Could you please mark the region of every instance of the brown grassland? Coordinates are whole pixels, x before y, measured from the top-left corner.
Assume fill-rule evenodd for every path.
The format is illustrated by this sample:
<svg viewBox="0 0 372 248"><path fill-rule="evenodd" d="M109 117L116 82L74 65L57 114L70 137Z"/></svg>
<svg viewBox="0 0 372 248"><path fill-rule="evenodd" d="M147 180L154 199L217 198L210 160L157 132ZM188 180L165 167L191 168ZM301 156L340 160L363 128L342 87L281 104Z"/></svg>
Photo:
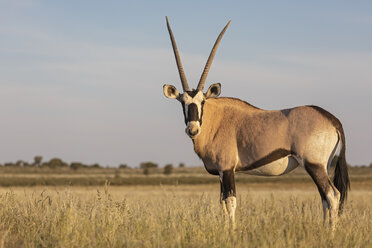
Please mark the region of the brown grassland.
<svg viewBox="0 0 372 248"><path fill-rule="evenodd" d="M168 176L162 175L160 169L154 171L148 176L143 175L140 170L132 169L87 169L75 171L68 169L58 171L33 169L23 170L2 167L0 174L0 247L372 247L372 168L354 168L350 169L351 190L342 215L334 232L323 224L320 197L314 185L304 171L299 170L286 176L276 177L260 177L241 175L237 176L237 229L232 230L219 205L219 189L218 178L207 174L203 168L189 168L175 169L173 174Z"/></svg>

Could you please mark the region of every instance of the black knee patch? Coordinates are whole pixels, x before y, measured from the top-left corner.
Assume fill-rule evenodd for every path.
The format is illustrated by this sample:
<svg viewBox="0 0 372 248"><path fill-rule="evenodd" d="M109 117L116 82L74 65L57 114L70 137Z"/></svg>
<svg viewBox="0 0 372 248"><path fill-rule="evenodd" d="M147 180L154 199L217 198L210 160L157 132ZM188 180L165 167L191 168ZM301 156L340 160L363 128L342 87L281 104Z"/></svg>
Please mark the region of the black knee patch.
<svg viewBox="0 0 372 248"><path fill-rule="evenodd" d="M222 200L224 200L229 197L232 196L236 196L235 181L234 175L234 171L232 170L228 170L230 171L225 171L224 170L221 184L221 188Z"/></svg>

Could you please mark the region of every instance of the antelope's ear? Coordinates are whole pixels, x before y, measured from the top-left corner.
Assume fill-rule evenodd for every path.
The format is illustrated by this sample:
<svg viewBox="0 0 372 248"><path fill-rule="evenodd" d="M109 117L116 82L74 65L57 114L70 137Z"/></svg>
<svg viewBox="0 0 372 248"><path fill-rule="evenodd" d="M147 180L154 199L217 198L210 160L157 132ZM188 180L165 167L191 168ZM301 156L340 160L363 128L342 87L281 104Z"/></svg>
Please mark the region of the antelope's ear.
<svg viewBox="0 0 372 248"><path fill-rule="evenodd" d="M178 99L179 95L179 93L175 86L171 85L169 85L165 84L163 87L163 92L165 96L166 97L170 99Z"/></svg>
<svg viewBox="0 0 372 248"><path fill-rule="evenodd" d="M212 84L208 89L206 93L206 98L211 98L218 97L220 95L221 91L221 84L219 83L215 83L217 84Z"/></svg>

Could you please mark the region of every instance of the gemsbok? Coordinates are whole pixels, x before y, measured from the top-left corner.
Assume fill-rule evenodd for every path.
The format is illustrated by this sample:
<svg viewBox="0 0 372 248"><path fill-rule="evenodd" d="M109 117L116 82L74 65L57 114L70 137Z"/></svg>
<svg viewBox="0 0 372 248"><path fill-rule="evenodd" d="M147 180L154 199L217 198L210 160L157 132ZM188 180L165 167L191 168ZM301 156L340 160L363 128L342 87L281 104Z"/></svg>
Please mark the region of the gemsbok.
<svg viewBox="0 0 372 248"><path fill-rule="evenodd" d="M324 222L327 218L327 214L329 210L329 221L332 227L336 220L338 212L342 210L350 185L347 166L345 158L345 137L342 125L337 118L325 110L317 106L302 106L280 110L263 110L239 99L227 97L219 97L221 90L220 83L212 84L207 91L203 93L205 81L220 41L230 23L225 26L218 37L210 54L196 89L190 89L184 72L172 30L166 17L167 26L171 41L184 93L180 93L174 85L163 85L163 92L166 97L172 99L177 99L182 105L187 134L192 140L195 152L203 162L206 170L211 174L219 176L221 188L220 201L225 213L229 216L233 224L235 223L236 195L235 181L234 176L236 172L243 172L251 174L266 176L276 176L288 173L299 166L303 166L316 184L322 200ZM339 154L335 169L333 183L329 178L328 173L332 160L338 150Z"/></svg>

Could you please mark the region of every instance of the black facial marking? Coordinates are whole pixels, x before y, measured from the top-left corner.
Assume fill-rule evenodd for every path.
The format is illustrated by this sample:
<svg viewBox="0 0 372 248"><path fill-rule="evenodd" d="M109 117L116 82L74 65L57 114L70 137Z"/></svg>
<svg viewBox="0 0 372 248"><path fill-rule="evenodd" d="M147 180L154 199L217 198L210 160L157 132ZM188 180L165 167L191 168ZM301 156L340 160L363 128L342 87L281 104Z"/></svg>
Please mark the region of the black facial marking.
<svg viewBox="0 0 372 248"><path fill-rule="evenodd" d="M189 91L187 91L187 93L189 96L193 98L199 91L194 89L195 90Z"/></svg>
<svg viewBox="0 0 372 248"><path fill-rule="evenodd" d="M201 113L199 123L200 121L200 127L202 125L203 115L204 110L203 112L205 101L204 99L201 104Z"/></svg>
<svg viewBox="0 0 372 248"><path fill-rule="evenodd" d="M186 126L188 122L193 121L199 121L201 127L202 123L203 112L203 108L205 101L204 99L201 103L201 108L200 119L199 116L199 111L197 105L194 103L189 104L187 109L187 113L186 114L186 109L185 102L181 101L182 106L184 115L185 122ZM194 89L191 91L186 91L186 94L192 98L194 98L199 92L199 91Z"/></svg>
<svg viewBox="0 0 372 248"><path fill-rule="evenodd" d="M197 105L195 103L191 103L188 107L188 120L189 122L193 121L197 121L199 120L198 111Z"/></svg>
<svg viewBox="0 0 372 248"><path fill-rule="evenodd" d="M184 117L184 121L187 126L187 120L185 112L185 103L182 101L181 103L182 105Z"/></svg>

